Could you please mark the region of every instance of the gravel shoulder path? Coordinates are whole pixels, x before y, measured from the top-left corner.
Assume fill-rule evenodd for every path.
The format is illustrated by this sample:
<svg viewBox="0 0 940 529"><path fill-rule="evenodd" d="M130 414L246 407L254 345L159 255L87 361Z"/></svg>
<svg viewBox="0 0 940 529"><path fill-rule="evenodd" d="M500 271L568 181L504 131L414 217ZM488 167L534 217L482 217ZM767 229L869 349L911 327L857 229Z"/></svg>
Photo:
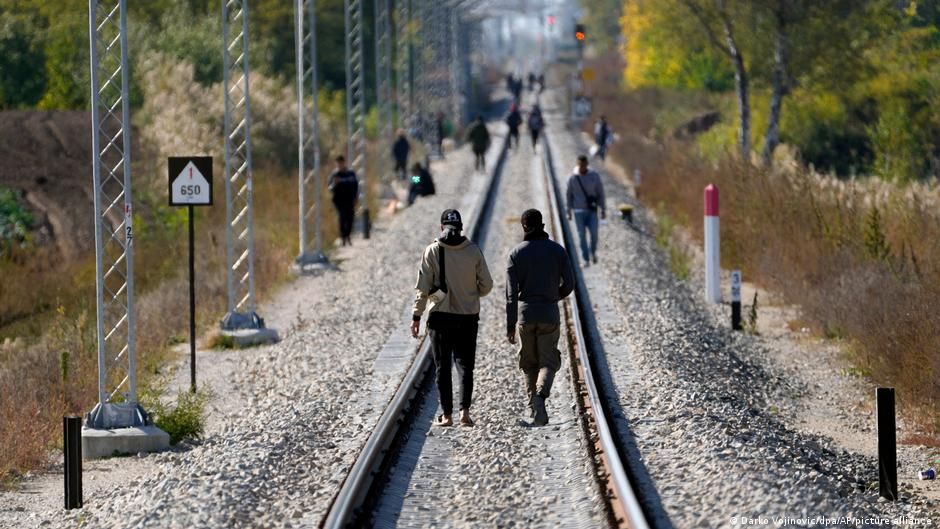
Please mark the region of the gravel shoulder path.
<svg viewBox="0 0 940 529"><path fill-rule="evenodd" d="M773 517L878 517L940 520L935 504L921 495L903 491L901 501L891 504L877 499L877 463L868 452L845 447L833 440L842 432L804 429L784 409L801 409L807 385L827 380L809 380L819 372L795 366L784 373L760 339L727 331L727 315L713 316L698 293L702 290L694 277L689 283L677 280L651 234L654 226L645 211L637 205L637 223L632 228L614 215L601 228L600 265L588 268L585 274L595 309L609 314L601 321L607 359L624 416L618 421L624 435L632 435L670 521L677 527L727 527L762 516L773 521ZM564 130L562 123L551 123L550 134L558 179L566 179L577 155L587 150L576 134ZM633 203L631 192L604 172L608 212L619 203ZM821 369L826 367L807 355L799 359Z"/></svg>
<svg viewBox="0 0 940 529"><path fill-rule="evenodd" d="M473 173L471 153L463 147L432 167L438 195L419 199L414 206L379 220L369 241L354 238L354 245L331 256L337 270L314 277L301 277L284 286L273 300L258 309L270 326L283 333L279 344L251 349L199 352L199 381L215 392L205 441L159 454L85 462L85 508L68 512L61 510L61 473L51 472L25 484L20 490L0 495L0 527L48 526L65 527L308 527L318 522L395 387L394 383L373 387L375 358L394 330L406 325L402 313L413 289L415 262L426 244L437 235L440 211L463 203L485 175ZM185 360L176 384L188 377Z"/></svg>

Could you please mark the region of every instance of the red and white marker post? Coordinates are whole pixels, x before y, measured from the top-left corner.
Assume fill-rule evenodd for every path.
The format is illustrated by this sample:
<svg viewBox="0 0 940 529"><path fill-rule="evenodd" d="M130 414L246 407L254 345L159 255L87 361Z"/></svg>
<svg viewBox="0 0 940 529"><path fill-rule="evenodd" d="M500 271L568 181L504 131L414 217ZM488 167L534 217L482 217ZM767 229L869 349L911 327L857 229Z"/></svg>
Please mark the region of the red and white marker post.
<svg viewBox="0 0 940 529"><path fill-rule="evenodd" d="M718 188L710 183L704 190L704 207L705 211L704 224L705 266L705 295L708 302L719 304L722 299L720 281L720 244L719 221L719 195Z"/></svg>

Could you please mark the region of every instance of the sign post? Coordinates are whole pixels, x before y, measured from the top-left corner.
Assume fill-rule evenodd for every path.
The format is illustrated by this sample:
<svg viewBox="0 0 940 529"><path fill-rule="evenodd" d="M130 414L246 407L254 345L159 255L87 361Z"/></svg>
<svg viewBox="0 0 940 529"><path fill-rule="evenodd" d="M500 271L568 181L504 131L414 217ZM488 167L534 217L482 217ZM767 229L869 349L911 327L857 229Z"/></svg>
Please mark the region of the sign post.
<svg viewBox="0 0 940 529"><path fill-rule="evenodd" d="M195 309L195 267L194 250L195 240L194 217L194 206L212 206L212 157L169 157L168 162L169 206L186 206L188 210L189 272L190 348L190 358L191 392L196 393L196 332Z"/></svg>

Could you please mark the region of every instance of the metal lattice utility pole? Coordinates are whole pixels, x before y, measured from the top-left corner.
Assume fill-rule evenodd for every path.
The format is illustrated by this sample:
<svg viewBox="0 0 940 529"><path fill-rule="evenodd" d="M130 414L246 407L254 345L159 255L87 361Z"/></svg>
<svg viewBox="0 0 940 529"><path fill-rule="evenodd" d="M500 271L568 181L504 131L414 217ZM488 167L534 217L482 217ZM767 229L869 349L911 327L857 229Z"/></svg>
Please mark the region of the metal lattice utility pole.
<svg viewBox="0 0 940 529"><path fill-rule="evenodd" d="M460 26L459 2L455 2L452 6L449 14L448 25L450 44L450 90L453 120L456 131L459 124L463 122L463 97L461 81L463 71L460 56L459 36L461 31Z"/></svg>
<svg viewBox="0 0 940 529"><path fill-rule="evenodd" d="M249 63L248 0L222 0L223 66L224 86L224 171L226 196L228 312L222 321L223 331L240 331L264 329L264 321L256 313L254 270L253 209L250 94L249 87Z"/></svg>
<svg viewBox="0 0 940 529"><path fill-rule="evenodd" d="M412 101L412 75L411 71L412 57L411 53L412 49L410 25L411 25L411 0L398 0L396 5L397 11L396 23L397 69L396 78L397 84L398 122L404 130L409 131L414 121L412 113L413 106Z"/></svg>
<svg viewBox="0 0 940 529"><path fill-rule="evenodd" d="M87 425L96 428L107 428L139 426L148 423L147 416L137 404L133 255L133 214L131 184L131 134L128 92L127 14L125 0L100 3L96 0L89 0L92 138L95 223L98 373L98 403L88 416Z"/></svg>
<svg viewBox="0 0 940 529"><path fill-rule="evenodd" d="M299 253L295 263L298 272L320 270L328 261L322 250L322 235L321 224L322 214L319 135L318 120L318 90L315 0L295 0L295 41L298 121ZM310 248L309 228L312 222L314 234L313 248ZM309 204L310 195L314 196L313 205Z"/></svg>
<svg viewBox="0 0 940 529"><path fill-rule="evenodd" d="M392 58L391 35L391 22L389 0L375 0L375 55L376 77L376 95L379 121L377 146L378 150L377 160L383 160L387 155L393 132L392 74L391 69ZM377 175L384 180L389 180L390 172L383 170L387 165L379 163L377 167Z"/></svg>
<svg viewBox="0 0 940 529"><path fill-rule="evenodd" d="M345 34L346 84L346 111L348 140L347 147L347 157L349 166L360 179L360 201L363 205L363 236L369 238L370 222L368 204L368 181L366 173L367 164L366 141L364 124L365 114L364 57L363 48L363 0L345 0Z"/></svg>

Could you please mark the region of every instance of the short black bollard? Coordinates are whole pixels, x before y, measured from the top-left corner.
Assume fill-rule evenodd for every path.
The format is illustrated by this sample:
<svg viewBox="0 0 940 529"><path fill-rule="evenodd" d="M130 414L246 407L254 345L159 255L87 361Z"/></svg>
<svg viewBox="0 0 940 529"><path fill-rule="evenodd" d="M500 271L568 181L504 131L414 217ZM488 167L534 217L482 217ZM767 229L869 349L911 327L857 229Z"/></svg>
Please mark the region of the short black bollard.
<svg viewBox="0 0 940 529"><path fill-rule="evenodd" d="M82 418L75 416L64 416L63 420L64 440L64 475L65 509L81 508L83 504L82 479L82 443L81 438Z"/></svg>
<svg viewBox="0 0 940 529"><path fill-rule="evenodd" d="M633 206L628 204L622 204L618 206L618 210L620 211L622 219L627 221L629 223L633 224Z"/></svg>
<svg viewBox="0 0 940 529"><path fill-rule="evenodd" d="M876 393L879 472L879 490L880 496L895 502L898 498L897 471L896 432L895 401L895 388L877 388Z"/></svg>
<svg viewBox="0 0 940 529"><path fill-rule="evenodd" d="M741 283L742 279L741 272L737 270L731 272L731 307L732 329L736 331L742 330L741 297Z"/></svg>

